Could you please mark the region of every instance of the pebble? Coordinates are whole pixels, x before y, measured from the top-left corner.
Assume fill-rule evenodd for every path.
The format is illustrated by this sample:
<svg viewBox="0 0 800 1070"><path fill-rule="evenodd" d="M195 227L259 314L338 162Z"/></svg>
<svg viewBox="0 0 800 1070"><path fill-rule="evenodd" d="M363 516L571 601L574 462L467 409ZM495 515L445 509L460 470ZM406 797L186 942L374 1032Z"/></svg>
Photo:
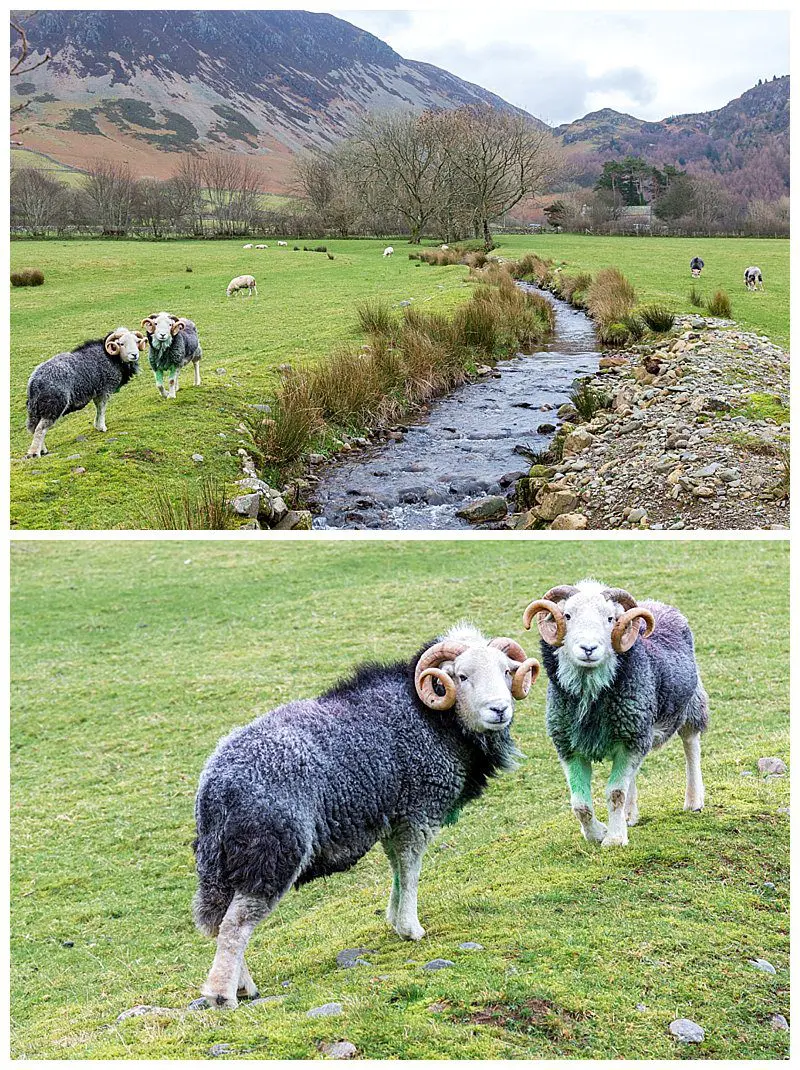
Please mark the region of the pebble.
<svg viewBox="0 0 800 1070"><path fill-rule="evenodd" d="M459 945L460 949L467 950L483 950L484 946L479 943L472 941L463 942Z"/></svg>
<svg viewBox="0 0 800 1070"><path fill-rule="evenodd" d="M689 1019L685 1018L680 1018L671 1022L669 1026L670 1033L678 1040L683 1043L701 1043L705 1038L705 1032L701 1026Z"/></svg>
<svg viewBox="0 0 800 1070"><path fill-rule="evenodd" d="M193 1012L208 1009L210 1009L210 1005L208 1001L205 997L199 997L190 1003L187 1008L188 1011Z"/></svg>
<svg viewBox="0 0 800 1070"><path fill-rule="evenodd" d="M785 1017L779 1013L774 1013L770 1019L770 1024L773 1030L778 1031L789 1031L789 1025Z"/></svg>
<svg viewBox="0 0 800 1070"><path fill-rule="evenodd" d="M769 774L778 775L782 775L787 772L787 768L785 764L780 758L774 757L766 757L758 759L758 769L760 774L765 775Z"/></svg>
<svg viewBox="0 0 800 1070"><path fill-rule="evenodd" d="M330 1059L351 1059L356 1057L358 1053L357 1048L350 1042L345 1040L341 1040L330 1043L322 1043L319 1050Z"/></svg>
<svg viewBox="0 0 800 1070"><path fill-rule="evenodd" d="M194 453L192 456L192 461L199 463L203 462L204 458L202 454L198 453Z"/></svg>
<svg viewBox="0 0 800 1070"><path fill-rule="evenodd" d="M171 1009L153 1005L138 1005L123 1012L117 1016L116 1022L119 1023L128 1019L153 1014L170 1014L174 1012Z"/></svg>
<svg viewBox="0 0 800 1070"><path fill-rule="evenodd" d="M332 1017L343 1013L343 1005L338 1002L330 1002L309 1010L306 1012L306 1016L310 1018Z"/></svg>
<svg viewBox="0 0 800 1070"><path fill-rule="evenodd" d="M776 975L776 969L771 963L764 959L759 958L749 960L750 964L759 970L771 975Z"/></svg>
<svg viewBox="0 0 800 1070"><path fill-rule="evenodd" d="M363 960L362 956L375 950L365 947L346 949L337 953L336 958L337 966L342 969L347 969L355 967L359 965L371 965Z"/></svg>
<svg viewBox="0 0 800 1070"><path fill-rule="evenodd" d="M441 958L436 958L423 965L422 969L429 971L435 971L454 966L455 964L453 961Z"/></svg>
<svg viewBox="0 0 800 1070"><path fill-rule="evenodd" d="M233 1045L225 1043L216 1043L208 1050L208 1058L217 1058L230 1053L234 1050Z"/></svg>

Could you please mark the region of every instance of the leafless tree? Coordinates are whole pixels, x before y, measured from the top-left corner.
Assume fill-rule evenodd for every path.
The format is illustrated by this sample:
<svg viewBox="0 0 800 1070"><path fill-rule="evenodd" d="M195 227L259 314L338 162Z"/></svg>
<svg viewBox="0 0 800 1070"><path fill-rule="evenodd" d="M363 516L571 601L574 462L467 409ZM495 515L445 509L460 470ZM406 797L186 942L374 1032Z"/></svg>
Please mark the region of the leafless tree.
<svg viewBox="0 0 800 1070"><path fill-rule="evenodd" d="M203 163L202 172L209 202L210 213L215 222L219 233L230 235L251 231L257 227L261 212L260 199L262 191L260 174L248 158L230 153L216 153L206 157Z"/></svg>
<svg viewBox="0 0 800 1070"><path fill-rule="evenodd" d="M12 19L10 23L12 38L12 53L10 74L12 78L28 74L50 61L51 57L48 51L42 58L33 61L30 57L31 51L26 31L21 23ZM30 100L11 106L11 119L12 123L11 140L11 145L22 145L22 135L30 129L31 123L24 127L14 127L16 119L30 104ZM14 56L15 49L19 52Z"/></svg>
<svg viewBox="0 0 800 1070"><path fill-rule="evenodd" d="M137 183L126 166L103 160L97 160L89 166L84 184L84 191L92 208L95 221L101 227L104 234L113 235L122 235L126 233L131 223L137 189Z"/></svg>
<svg viewBox="0 0 800 1070"><path fill-rule="evenodd" d="M67 189L64 184L47 176L43 171L35 168L15 168L12 173L10 185L11 210L12 222L22 227L30 233L40 235L44 234L50 229L58 227L66 199Z"/></svg>

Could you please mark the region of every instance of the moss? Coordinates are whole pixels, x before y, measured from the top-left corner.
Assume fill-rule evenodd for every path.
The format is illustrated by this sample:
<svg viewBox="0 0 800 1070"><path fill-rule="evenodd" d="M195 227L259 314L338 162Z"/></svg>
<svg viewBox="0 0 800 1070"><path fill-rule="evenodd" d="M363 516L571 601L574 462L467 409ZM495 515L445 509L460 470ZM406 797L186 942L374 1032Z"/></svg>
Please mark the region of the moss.
<svg viewBox="0 0 800 1070"><path fill-rule="evenodd" d="M789 409L780 398L770 394L760 393L753 393L748 396L745 405L735 411L735 415L743 415L753 420L772 420L779 424L789 424Z"/></svg>

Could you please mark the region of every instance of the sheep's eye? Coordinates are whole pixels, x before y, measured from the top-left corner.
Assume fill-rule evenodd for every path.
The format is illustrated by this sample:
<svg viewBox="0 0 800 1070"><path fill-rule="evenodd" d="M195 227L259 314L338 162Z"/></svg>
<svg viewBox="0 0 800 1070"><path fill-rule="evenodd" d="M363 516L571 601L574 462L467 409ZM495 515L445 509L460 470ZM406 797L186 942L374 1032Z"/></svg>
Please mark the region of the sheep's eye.
<svg viewBox="0 0 800 1070"><path fill-rule="evenodd" d="M612 622L613 621L613 617L611 616L608 617L608 622Z"/></svg>
<svg viewBox="0 0 800 1070"><path fill-rule="evenodd" d="M569 614L564 614L566 620L570 620L571 619L571 615Z"/></svg>
<svg viewBox="0 0 800 1070"><path fill-rule="evenodd" d="M467 676L463 674L458 674L458 680L462 682L466 682L467 680Z"/></svg>

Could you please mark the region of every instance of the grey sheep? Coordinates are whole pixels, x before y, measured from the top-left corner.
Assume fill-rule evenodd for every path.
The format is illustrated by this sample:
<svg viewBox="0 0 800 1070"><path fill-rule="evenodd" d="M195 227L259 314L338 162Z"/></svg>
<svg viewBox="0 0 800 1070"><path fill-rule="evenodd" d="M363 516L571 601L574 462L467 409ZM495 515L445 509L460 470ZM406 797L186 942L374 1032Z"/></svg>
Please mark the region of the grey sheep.
<svg viewBox="0 0 800 1070"><path fill-rule="evenodd" d="M542 660L549 678L545 722L566 776L571 795L571 805L586 840L606 847L627 845L627 828L638 821L636 777L645 756L678 733L683 741L686 766L685 810L702 810L705 800L700 765L700 738L708 723L708 698L700 680L692 633L684 616L675 608L652 600L638 604L629 592L586 579L577 585L557 586L527 607L522 621L527 629L536 617L541 637ZM595 818L591 792L592 763L608 759L613 763L607 787L608 826Z"/></svg>
<svg viewBox="0 0 800 1070"><path fill-rule="evenodd" d="M194 386L200 386L200 362L202 351L195 323L190 319L178 317L168 312L151 313L141 324L146 332L149 345L149 362L154 374L157 387L162 397L174 399L178 388L178 380L181 369L191 363L194 369ZM169 391L165 390L163 381L166 373L168 379Z"/></svg>
<svg viewBox="0 0 800 1070"><path fill-rule="evenodd" d="M760 268L756 266L750 266L744 270L744 282L747 289L752 290L759 289L763 290L763 276Z"/></svg>
<svg viewBox="0 0 800 1070"><path fill-rule="evenodd" d="M463 623L404 663L364 665L318 698L289 702L224 737L202 771L195 805L198 888L194 902L195 922L204 934L217 937L216 955L202 993L213 1006L236 1007L237 997L258 995L243 956L251 935L290 888L351 867L379 841L387 854L394 876L386 920L404 939L419 940L425 935L417 916L417 887L424 851L443 824L455 822L464 804L481 795L490 777L513 767L517 752L509 732L515 700L525 697L540 667L511 638L488 639Z"/></svg>
<svg viewBox="0 0 800 1070"><path fill-rule="evenodd" d="M138 372L139 354L147 344L141 332L119 327L104 338L85 342L72 351L59 353L36 367L29 379L27 390L27 428L34 435L27 457L38 457L48 452L45 443L45 434L61 417L84 408L92 400L96 408L95 429L106 432L105 411L108 400Z"/></svg>

